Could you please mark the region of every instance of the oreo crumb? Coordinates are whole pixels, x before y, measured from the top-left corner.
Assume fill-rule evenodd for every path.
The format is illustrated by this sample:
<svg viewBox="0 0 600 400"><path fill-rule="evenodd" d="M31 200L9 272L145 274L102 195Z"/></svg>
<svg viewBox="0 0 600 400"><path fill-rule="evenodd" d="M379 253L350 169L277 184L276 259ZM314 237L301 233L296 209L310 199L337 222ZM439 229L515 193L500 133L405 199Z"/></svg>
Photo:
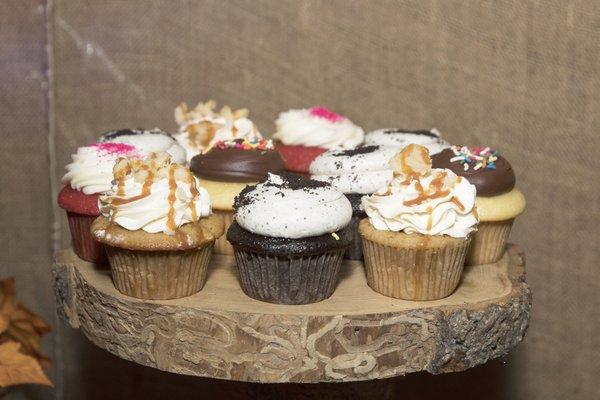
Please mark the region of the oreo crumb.
<svg viewBox="0 0 600 400"><path fill-rule="evenodd" d="M370 145L368 146L364 146L338 152L334 154L332 154L332 156L337 157L352 156L371 153L376 151L378 150L380 146L376 145Z"/></svg>

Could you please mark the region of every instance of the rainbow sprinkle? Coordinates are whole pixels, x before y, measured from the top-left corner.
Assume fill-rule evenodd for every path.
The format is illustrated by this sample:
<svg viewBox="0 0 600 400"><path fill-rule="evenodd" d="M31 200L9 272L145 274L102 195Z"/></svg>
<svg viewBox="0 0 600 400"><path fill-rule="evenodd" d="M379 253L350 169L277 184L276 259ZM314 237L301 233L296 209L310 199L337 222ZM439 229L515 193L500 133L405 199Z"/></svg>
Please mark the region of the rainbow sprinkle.
<svg viewBox="0 0 600 400"><path fill-rule="evenodd" d="M343 116L333 112L325 107L317 106L318 107L313 107L309 109L310 115L328 120L329 121L335 123L343 121L347 119Z"/></svg>
<svg viewBox="0 0 600 400"><path fill-rule="evenodd" d="M455 156L449 160L452 162L460 162L463 166L464 170L467 171L472 164L474 170L478 170L482 168L492 169L496 169L495 161L498 159L498 152L487 147L476 147L471 150L466 146L452 146L451 148Z"/></svg>
<svg viewBox="0 0 600 400"><path fill-rule="evenodd" d="M273 150L274 146L272 140L261 139L257 138L246 138L242 139L239 139L223 141L219 141L215 143L213 147L219 148L221 150L225 149L232 148L243 150Z"/></svg>

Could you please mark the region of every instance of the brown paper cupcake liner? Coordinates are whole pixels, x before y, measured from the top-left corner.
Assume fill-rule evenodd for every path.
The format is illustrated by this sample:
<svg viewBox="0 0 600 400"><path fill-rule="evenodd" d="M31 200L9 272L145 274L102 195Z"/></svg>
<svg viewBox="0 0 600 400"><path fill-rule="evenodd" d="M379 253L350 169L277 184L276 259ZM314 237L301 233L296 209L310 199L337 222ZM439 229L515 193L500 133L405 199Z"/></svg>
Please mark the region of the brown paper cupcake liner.
<svg viewBox="0 0 600 400"><path fill-rule="evenodd" d="M67 212L67 217L71 234L72 242L72 246L74 251L78 257L84 260L98 264L107 264L108 262L105 249L103 244L95 240L90 231L91 224L98 217L71 212Z"/></svg>
<svg viewBox="0 0 600 400"><path fill-rule="evenodd" d="M353 216L348 226L352 233L353 237L352 242L346 251L344 255L344 259L357 260L362 260L363 258L362 239L358 231L358 226L362 218L363 217L357 216Z"/></svg>
<svg viewBox="0 0 600 400"><path fill-rule="evenodd" d="M240 249L234 247L240 280L240 284L245 294L254 299L271 303L293 305L315 303L329 298L333 293L336 286L345 248L316 255L295 257L277 256Z"/></svg>
<svg viewBox="0 0 600 400"><path fill-rule="evenodd" d="M174 299L189 296L201 290L205 284L208 266L212 254L213 242L209 242L199 248L184 250L162 251L152 251L132 250L106 245L107 254L110 262L113 280L116 288L121 292L129 296L144 299Z"/></svg>
<svg viewBox="0 0 600 400"><path fill-rule="evenodd" d="M215 243L214 250L215 253L220 254L233 255L234 251L232 246L226 238L226 235L223 235L217 239ZM229 211L213 210L213 213L221 217L223 221L225 230L226 233L234 218L233 211Z"/></svg>
<svg viewBox="0 0 600 400"><path fill-rule="evenodd" d="M459 284L470 239L440 247L392 247L377 243L363 237L362 239L365 264L368 285L377 292L389 297L411 300L435 300L449 296Z"/></svg>
<svg viewBox="0 0 600 400"><path fill-rule="evenodd" d="M503 256L508 238L514 221L514 219L499 221L480 222L477 231L474 235L466 259L466 265L479 265L492 263L497 261Z"/></svg>

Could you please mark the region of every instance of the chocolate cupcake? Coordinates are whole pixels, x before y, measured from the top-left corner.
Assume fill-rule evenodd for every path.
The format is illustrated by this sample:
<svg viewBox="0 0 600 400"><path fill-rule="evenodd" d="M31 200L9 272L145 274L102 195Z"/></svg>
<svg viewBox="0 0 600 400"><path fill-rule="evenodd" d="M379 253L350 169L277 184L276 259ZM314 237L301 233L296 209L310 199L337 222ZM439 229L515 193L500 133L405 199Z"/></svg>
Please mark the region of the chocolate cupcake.
<svg viewBox="0 0 600 400"><path fill-rule="evenodd" d="M425 130L410 130L399 128L387 128L373 131L366 134L365 139L365 145L375 145L396 147L400 150L410 144L417 144L425 147L429 150L429 154L433 155L438 153L451 145L441 138L441 134L437 129Z"/></svg>
<svg viewBox="0 0 600 400"><path fill-rule="evenodd" d="M345 194L350 201L353 209L353 216L350 225L354 238L352 244L345 253L345 258L358 260L362 259L362 246L358 228L359 221L367 215L361 207L361 200L362 196L370 194L387 185L393 179L393 171L389 163L390 159L394 157L399 150L394 147L383 147L375 145L370 145L348 150L331 150L318 156L312 163L309 169L312 179L328 182L334 187Z"/></svg>
<svg viewBox="0 0 600 400"><path fill-rule="evenodd" d="M509 162L495 151L487 147L470 148L465 146L453 146L432 157L433 168L446 168L469 180L477 188L477 197L476 202L480 220L478 230L473 239L466 261L468 265L486 264L494 262L500 259L504 253L505 247L514 219L523 212L526 204L523 194L515 186L515 174Z"/></svg>
<svg viewBox="0 0 600 400"><path fill-rule="evenodd" d="M335 288L344 253L353 238L347 226L352 216L352 207L344 195L325 182L304 179L293 175L270 175L265 182L245 188L235 200L235 220L226 234L234 249L242 289L248 296L261 301L282 304L304 304L317 302L330 297Z"/></svg>
<svg viewBox="0 0 600 400"><path fill-rule="evenodd" d="M218 142L205 153L193 157L190 163L190 169L200 179L201 185L207 189L211 196L213 211L222 218L226 230L233 220L233 207L234 199L248 184L254 184L267 178L268 172L279 173L284 170L284 163L279 153L275 151L270 140L256 139L252 140L244 139L238 139L231 141ZM215 244L215 252L222 254L233 254L233 250L224 236Z"/></svg>

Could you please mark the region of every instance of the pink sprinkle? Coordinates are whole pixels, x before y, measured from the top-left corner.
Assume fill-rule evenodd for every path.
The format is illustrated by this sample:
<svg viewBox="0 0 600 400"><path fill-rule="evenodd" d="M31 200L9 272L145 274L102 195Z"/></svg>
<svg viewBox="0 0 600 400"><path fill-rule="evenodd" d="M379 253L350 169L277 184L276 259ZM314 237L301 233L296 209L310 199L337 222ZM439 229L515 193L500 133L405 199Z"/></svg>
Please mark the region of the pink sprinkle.
<svg viewBox="0 0 600 400"><path fill-rule="evenodd" d="M328 121L336 123L346 120L344 116L337 114L328 109L324 107L319 106L317 107L313 107L309 109L310 115L321 118L327 119Z"/></svg>
<svg viewBox="0 0 600 400"><path fill-rule="evenodd" d="M133 152L136 150L135 146L129 144L123 143L106 142L104 143L95 143L91 146L94 147L100 152L107 154L128 154Z"/></svg>

